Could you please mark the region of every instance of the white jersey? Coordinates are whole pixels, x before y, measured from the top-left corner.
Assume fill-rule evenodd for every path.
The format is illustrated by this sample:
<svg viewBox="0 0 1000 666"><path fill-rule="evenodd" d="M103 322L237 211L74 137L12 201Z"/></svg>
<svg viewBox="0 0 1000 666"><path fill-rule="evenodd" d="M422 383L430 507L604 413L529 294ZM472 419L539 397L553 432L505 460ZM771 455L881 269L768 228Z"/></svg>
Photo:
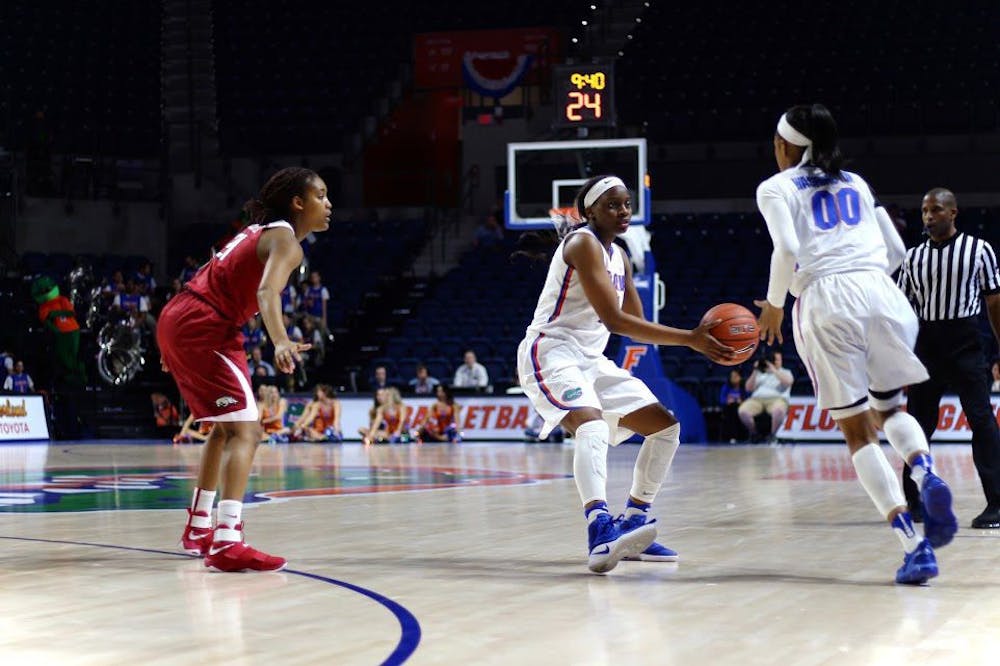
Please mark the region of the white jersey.
<svg viewBox="0 0 1000 666"><path fill-rule="evenodd" d="M589 228L585 227L567 235L556 249L531 323L526 330L526 339L531 341L541 336L557 339L573 345L586 356L593 357L602 356L610 335L608 328L603 324L587 298L575 269L567 264L563 256L563 251L566 240L576 233L588 233L595 236ZM605 268L617 294L619 308L623 302L625 286L625 269L622 249L612 243L609 251L603 253Z"/></svg>
<svg viewBox="0 0 1000 666"><path fill-rule="evenodd" d="M870 187L859 175L844 170L839 177L834 177L813 166L800 166L782 171L761 183L757 191L757 200L762 212L770 199L782 198L790 210L799 246L796 268L789 290L797 298L806 286L819 277L838 273L872 270L888 272L889 264L886 243L875 212L876 205Z"/></svg>

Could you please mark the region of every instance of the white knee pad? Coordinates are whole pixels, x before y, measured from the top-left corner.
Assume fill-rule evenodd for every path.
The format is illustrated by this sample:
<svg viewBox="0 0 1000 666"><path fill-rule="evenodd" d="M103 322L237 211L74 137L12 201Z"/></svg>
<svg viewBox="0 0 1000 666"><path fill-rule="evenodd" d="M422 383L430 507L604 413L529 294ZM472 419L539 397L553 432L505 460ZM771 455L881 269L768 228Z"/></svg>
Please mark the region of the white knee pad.
<svg viewBox="0 0 1000 666"><path fill-rule="evenodd" d="M577 428L574 439L575 444L574 455L574 476L583 506L594 500L606 500L607 454L610 437L610 428L605 420L592 420L584 423Z"/></svg>
<svg viewBox="0 0 1000 666"><path fill-rule="evenodd" d="M633 482L630 495L639 500L649 503L655 498L666 476L679 445L680 424L676 423L670 427L646 437L641 447L635 464Z"/></svg>
<svg viewBox="0 0 1000 666"><path fill-rule="evenodd" d="M908 462L914 454L929 454L929 447L923 431L916 419L911 415L905 412L897 411L884 421L883 430L887 439L904 461Z"/></svg>
<svg viewBox="0 0 1000 666"><path fill-rule="evenodd" d="M878 444L868 444L853 454L852 460L860 482L873 501L883 518L887 519L890 513L897 507L906 505L898 478L887 460Z"/></svg>

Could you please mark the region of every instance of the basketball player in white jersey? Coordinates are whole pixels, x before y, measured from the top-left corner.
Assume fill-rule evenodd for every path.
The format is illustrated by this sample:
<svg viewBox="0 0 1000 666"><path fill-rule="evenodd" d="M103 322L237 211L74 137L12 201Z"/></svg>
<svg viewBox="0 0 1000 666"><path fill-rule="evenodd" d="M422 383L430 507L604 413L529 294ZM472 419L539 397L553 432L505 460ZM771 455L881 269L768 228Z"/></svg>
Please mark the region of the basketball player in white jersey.
<svg viewBox="0 0 1000 666"><path fill-rule="evenodd" d="M906 251L889 215L875 200L869 186L859 175L842 170L836 125L829 111L822 105L794 106L779 118L773 151L780 171L757 187L757 202L774 243L767 298L759 302L761 340L782 342L781 329L787 292L796 297L793 315L794 340L810 374L820 408L829 410L846 439L859 480L883 517L887 519L903 544L904 560L896 575L896 583L921 584L939 573L933 549L950 543L957 529L949 487L934 473L926 439L915 418L900 410L902 387L928 380L928 372L913 352L919 322L904 297L889 276L901 263ZM893 448L911 466L925 506L925 538L917 535L898 481L879 444L877 427L882 429Z"/></svg>
<svg viewBox="0 0 1000 666"><path fill-rule="evenodd" d="M731 358L733 351L707 333L717 322L708 322L693 330L681 330L645 321L640 300L632 281L631 266L613 240L628 229L631 216L631 195L621 178L601 175L586 182L577 196L576 207L583 222L569 232L556 249L534 315L518 350L518 370L522 387L545 423L538 437L543 440L557 424L575 434L574 475L588 522L589 568L598 574L612 570L623 557L657 561L676 561L677 553L655 542L656 529L647 518L649 508L663 481L679 444L680 424L641 381L602 355L612 331L648 343L688 346L716 360ZM625 512L616 521L609 512L606 497L606 460L608 448L629 438L634 432L646 437L639 451Z"/></svg>

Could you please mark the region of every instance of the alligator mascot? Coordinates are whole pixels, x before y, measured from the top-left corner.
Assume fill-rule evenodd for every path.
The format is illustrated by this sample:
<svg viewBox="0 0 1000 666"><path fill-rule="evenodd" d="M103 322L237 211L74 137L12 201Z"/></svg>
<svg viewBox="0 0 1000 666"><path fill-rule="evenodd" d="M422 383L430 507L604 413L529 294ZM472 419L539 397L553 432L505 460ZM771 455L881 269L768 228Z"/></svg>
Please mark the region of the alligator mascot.
<svg viewBox="0 0 1000 666"><path fill-rule="evenodd" d="M79 359L80 329L73 306L69 299L60 294L59 288L51 278L44 276L34 280L31 291L33 298L39 306L38 314L40 319L48 329L54 333L54 354L58 377L73 386L83 386L86 382L86 375L84 365Z"/></svg>

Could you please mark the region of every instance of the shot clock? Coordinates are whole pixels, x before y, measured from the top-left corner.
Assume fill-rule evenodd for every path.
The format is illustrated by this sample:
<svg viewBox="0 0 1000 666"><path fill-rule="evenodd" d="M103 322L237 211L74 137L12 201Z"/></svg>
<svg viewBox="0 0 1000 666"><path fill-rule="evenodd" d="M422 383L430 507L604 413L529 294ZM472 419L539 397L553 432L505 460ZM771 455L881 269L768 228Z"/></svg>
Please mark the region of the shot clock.
<svg viewBox="0 0 1000 666"><path fill-rule="evenodd" d="M555 111L555 125L561 127L588 126L614 126L615 122L613 66L609 65L558 65L553 68Z"/></svg>

